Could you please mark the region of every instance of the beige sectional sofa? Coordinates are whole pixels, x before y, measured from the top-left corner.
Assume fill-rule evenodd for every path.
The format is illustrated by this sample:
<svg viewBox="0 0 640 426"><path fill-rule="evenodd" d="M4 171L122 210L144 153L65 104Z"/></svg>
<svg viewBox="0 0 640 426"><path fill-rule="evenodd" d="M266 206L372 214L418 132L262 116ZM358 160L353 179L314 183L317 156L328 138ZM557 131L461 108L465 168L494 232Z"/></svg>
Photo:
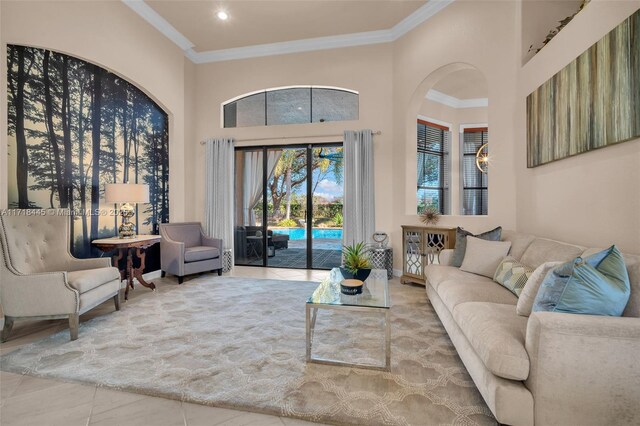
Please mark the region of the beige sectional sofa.
<svg viewBox="0 0 640 426"><path fill-rule="evenodd" d="M489 407L500 423L514 425L591 425L640 424L640 256L624 255L632 285L630 300L622 317L609 317L542 312L535 312L528 317L516 314L517 298L510 291L488 278L465 272L448 265L453 250L441 251L439 265L430 265L425 268L427 294L472 378ZM512 243L510 255L533 268L550 261L567 261L582 254L589 255L596 250L504 230L502 239Z"/></svg>

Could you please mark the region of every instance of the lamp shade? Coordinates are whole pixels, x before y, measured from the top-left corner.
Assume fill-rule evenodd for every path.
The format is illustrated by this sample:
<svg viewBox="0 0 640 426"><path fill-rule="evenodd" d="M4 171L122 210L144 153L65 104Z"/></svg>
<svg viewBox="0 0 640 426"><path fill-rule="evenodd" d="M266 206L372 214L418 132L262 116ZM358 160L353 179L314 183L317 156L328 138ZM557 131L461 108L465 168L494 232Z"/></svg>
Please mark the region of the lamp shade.
<svg viewBox="0 0 640 426"><path fill-rule="evenodd" d="M105 201L109 203L149 203L149 185L143 184L117 183L105 184Z"/></svg>

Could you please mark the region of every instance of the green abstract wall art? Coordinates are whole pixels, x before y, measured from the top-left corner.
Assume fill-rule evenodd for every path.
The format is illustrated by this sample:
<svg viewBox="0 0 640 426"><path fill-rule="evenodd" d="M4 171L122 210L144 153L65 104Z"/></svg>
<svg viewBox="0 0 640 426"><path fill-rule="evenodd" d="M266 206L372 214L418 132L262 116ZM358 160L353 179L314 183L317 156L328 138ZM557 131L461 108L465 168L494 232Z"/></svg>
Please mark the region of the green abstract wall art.
<svg viewBox="0 0 640 426"><path fill-rule="evenodd" d="M527 164L529 168L640 137L640 10L637 11L527 97Z"/></svg>

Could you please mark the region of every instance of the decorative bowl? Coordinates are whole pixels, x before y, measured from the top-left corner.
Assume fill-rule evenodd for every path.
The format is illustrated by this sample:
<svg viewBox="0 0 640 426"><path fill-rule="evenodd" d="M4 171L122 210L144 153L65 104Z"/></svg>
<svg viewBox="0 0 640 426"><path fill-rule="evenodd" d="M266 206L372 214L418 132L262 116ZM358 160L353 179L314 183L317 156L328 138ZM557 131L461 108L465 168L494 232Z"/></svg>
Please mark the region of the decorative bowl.
<svg viewBox="0 0 640 426"><path fill-rule="evenodd" d="M354 295L361 294L363 289L364 282L360 280L354 279L344 279L340 284L341 292L346 295Z"/></svg>

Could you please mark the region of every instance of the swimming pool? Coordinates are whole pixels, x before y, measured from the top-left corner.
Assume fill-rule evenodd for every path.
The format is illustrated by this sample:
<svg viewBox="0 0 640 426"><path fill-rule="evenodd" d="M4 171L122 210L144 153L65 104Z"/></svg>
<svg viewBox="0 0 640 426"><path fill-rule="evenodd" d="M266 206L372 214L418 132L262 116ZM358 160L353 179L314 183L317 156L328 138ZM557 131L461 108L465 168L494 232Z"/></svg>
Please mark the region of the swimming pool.
<svg viewBox="0 0 640 426"><path fill-rule="evenodd" d="M312 231L312 235L313 239L342 239L342 229L313 228ZM302 240L307 238L307 233L305 228L277 228L272 230L274 234L280 234L289 235L290 240Z"/></svg>

